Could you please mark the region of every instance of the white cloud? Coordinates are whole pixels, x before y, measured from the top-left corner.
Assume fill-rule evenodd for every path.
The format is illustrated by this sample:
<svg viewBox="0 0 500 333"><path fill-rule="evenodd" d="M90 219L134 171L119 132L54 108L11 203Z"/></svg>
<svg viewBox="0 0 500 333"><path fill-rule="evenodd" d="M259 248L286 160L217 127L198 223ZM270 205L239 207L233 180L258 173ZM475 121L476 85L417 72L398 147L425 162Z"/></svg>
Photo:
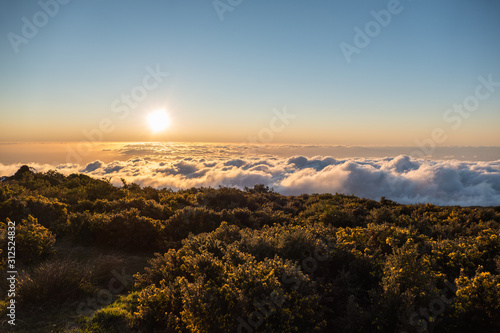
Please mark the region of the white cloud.
<svg viewBox="0 0 500 333"><path fill-rule="evenodd" d="M310 158L304 156L284 157L245 157L237 156L189 157L184 155L181 159L141 157L134 157L125 161L115 161L107 163L97 160L84 166L70 165L29 164L39 171L57 170L64 174L80 172L99 178L111 178L112 183L119 186L123 177L128 182L135 182L143 186L164 187L175 189L205 186L251 187L256 184L264 184L283 194L294 195L305 193L346 193L377 200L382 196L401 203L431 203L441 205L465 205L500 206L500 161L486 162L472 162L452 160L440 161L416 160L404 155L391 158L364 159L360 158L337 159L327 156L317 156ZM21 165L6 165L0 164L0 175L12 175Z"/></svg>

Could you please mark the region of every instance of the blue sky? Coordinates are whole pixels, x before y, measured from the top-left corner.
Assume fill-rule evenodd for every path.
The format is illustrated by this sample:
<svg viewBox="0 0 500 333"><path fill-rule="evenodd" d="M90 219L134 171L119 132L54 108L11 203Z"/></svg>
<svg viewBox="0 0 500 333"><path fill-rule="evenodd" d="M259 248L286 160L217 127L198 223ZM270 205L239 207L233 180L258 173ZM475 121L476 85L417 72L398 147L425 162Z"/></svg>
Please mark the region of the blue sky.
<svg viewBox="0 0 500 333"><path fill-rule="evenodd" d="M32 23L38 12L43 10L37 1L9 1L0 2L0 110L1 114L0 141L65 141L86 140L83 131L98 128L101 119L108 118L113 122L113 129L101 137L105 141L143 141L154 140L240 142L268 127L274 116L273 109L286 109L295 116L282 131L274 133L272 142L372 145L414 145L415 141L429 138L434 128L442 128L448 136L443 145L475 145L498 146L500 142L500 87L496 88L456 130L442 118L445 111L474 93L480 76L500 83L500 2L487 0L471 1L402 0L388 23L348 63L339 45L343 42L354 45L355 27L364 30L367 23L374 20L371 11L379 12L387 9L391 1L282 1L245 0L233 7L228 0L218 2L233 8L223 13L222 21L212 1L117 1L73 0L59 6L58 12L15 52L8 33L23 36L23 16ZM141 84L148 70L157 66L170 74L123 120L112 111L112 102ZM159 136L151 133L145 120L148 112L165 107L172 121L170 129Z"/></svg>

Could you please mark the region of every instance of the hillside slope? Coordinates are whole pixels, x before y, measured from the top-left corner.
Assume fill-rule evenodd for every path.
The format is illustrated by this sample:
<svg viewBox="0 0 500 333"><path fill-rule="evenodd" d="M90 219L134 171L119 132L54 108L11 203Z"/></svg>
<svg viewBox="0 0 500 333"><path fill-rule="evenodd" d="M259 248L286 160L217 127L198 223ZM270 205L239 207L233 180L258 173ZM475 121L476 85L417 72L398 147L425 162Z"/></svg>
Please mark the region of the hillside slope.
<svg viewBox="0 0 500 333"><path fill-rule="evenodd" d="M382 198L379 202L338 194L283 196L262 185L241 191L233 188L194 188L175 192L167 189L142 188L135 184L124 184L120 189L105 181L78 174L64 176L56 172L38 173L28 167L22 167L15 175L0 182L1 269L8 271L7 247L10 237L15 237L15 264L18 272L15 293L17 330L39 332L255 332L423 332L427 331L482 332L500 331L500 208L442 207L425 204L401 205ZM2 330L14 329L8 322L9 284L3 277L0 282ZM9 228L15 221L15 236Z"/></svg>

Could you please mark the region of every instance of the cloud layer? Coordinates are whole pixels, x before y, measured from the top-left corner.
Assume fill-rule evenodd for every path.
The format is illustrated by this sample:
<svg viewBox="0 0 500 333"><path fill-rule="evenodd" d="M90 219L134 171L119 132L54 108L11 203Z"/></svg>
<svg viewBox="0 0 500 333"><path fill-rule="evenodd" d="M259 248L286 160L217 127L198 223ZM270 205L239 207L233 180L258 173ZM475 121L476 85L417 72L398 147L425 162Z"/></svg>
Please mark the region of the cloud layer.
<svg viewBox="0 0 500 333"><path fill-rule="evenodd" d="M51 165L47 164L29 164L39 171L55 169L64 174L79 172L100 178L110 178L113 184L120 186L122 178L129 182L135 182L143 186L178 189L205 186L251 187L256 184L264 184L283 194L294 195L305 193L344 193L377 200L382 196L401 203L431 203L439 205L486 206L500 206L500 161L484 162L472 162L452 160L442 161L416 160L403 154L394 158L356 159L337 159L327 156L318 156L310 158L304 156L276 157L231 158L218 156L212 159L192 157L184 157L178 160L160 160L147 157L136 157L123 161L115 161L108 163L97 160L82 166L74 164ZM20 164L0 165L0 175L11 175L19 168Z"/></svg>

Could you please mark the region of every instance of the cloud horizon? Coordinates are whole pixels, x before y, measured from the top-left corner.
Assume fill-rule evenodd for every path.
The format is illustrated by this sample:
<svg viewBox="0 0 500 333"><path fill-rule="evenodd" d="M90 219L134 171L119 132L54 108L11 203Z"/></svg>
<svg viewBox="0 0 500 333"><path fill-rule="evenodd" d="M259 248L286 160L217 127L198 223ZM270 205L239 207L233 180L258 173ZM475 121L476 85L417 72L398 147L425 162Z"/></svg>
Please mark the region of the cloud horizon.
<svg viewBox="0 0 500 333"><path fill-rule="evenodd" d="M193 158L187 157L177 160L156 160L149 157L136 157L123 161L115 161L108 163L96 160L83 166L75 164L30 164L39 172L45 172L52 169L64 174L81 173L101 179L108 178L114 186L122 186L122 178L128 183L136 183L143 186L176 190L197 187L216 187L221 186L241 188L252 187L257 184L263 184L284 195L294 195L318 193L339 193L377 200L383 197L404 204L429 203L437 205L484 206L500 206L500 160L486 162L449 160L437 161L414 159L406 155L382 158L347 158L339 159L329 156L321 156L309 157L297 155L292 157L257 157ZM7 176L14 174L22 164L0 164L0 174Z"/></svg>

